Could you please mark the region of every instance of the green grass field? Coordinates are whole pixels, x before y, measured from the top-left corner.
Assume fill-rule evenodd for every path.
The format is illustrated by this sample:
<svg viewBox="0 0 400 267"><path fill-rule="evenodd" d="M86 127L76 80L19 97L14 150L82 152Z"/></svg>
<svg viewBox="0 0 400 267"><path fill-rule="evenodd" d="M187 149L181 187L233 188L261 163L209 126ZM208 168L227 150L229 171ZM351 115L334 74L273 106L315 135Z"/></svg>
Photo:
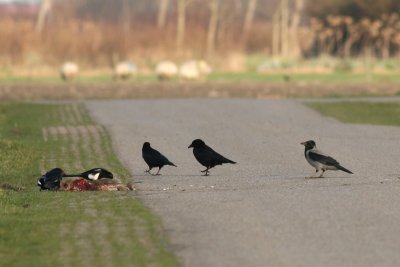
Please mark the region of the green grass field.
<svg viewBox="0 0 400 267"><path fill-rule="evenodd" d="M209 81L242 81L265 82L282 82L286 81L295 82L335 82L339 83L343 82L350 83L381 82L400 82L400 75L392 74L373 74L369 76L367 74L351 73L346 73L336 72L328 74L313 73L305 74L286 74L284 73L262 74L254 72L249 72L245 73L216 73L209 76Z"/></svg>
<svg viewBox="0 0 400 267"><path fill-rule="evenodd" d="M343 122L350 123L370 124L385 125L391 125L400 126L400 102L361 102L334 102L330 103L315 102L307 104L324 115L333 117Z"/></svg>
<svg viewBox="0 0 400 267"><path fill-rule="evenodd" d="M167 243L159 221L131 192L40 192L35 183L43 171L59 166L68 173L78 172L95 167L104 167L115 173L125 183L129 178L129 174L121 165L113 152L110 139L104 128L92 122L82 104L41 104L19 103L0 103L0 266L179 266L177 260L167 249Z"/></svg>
<svg viewBox="0 0 400 267"><path fill-rule="evenodd" d="M337 72L326 74L317 73L301 74L286 74L285 72L279 73L262 74L255 72L234 73L230 72L218 72L210 74L206 81L225 82L260 82L277 83L290 81L293 82L324 82L347 83L385 82L400 82L400 77L399 73L385 74L372 74ZM59 83L63 82L58 76L40 77L0 76L0 83L6 84L13 83ZM82 75L76 78L75 82L85 83L108 82L113 82L111 74L103 74L105 75L88 76ZM152 82L157 81L157 77L154 75L138 75L124 82ZM176 77L173 81L180 81Z"/></svg>

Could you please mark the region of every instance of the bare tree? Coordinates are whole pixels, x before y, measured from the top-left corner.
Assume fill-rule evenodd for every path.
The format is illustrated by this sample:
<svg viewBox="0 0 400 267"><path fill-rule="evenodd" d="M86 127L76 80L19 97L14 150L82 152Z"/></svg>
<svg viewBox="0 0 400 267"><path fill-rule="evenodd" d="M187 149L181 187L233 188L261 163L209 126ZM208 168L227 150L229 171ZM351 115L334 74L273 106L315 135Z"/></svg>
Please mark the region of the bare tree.
<svg viewBox="0 0 400 267"><path fill-rule="evenodd" d="M239 44L237 40L243 36L238 35L237 32L238 21L241 20L243 11L243 5L240 0L220 0L219 4L218 13L218 17L219 17L218 21L216 37L215 44L224 44L224 46L229 45L229 46Z"/></svg>
<svg viewBox="0 0 400 267"><path fill-rule="evenodd" d="M345 58L349 58L351 53L351 50L352 46L354 43L359 37L358 29L358 25L355 25L353 19L350 17L345 17L344 20L344 22L346 26L347 31L347 35L343 45L343 55Z"/></svg>
<svg viewBox="0 0 400 267"><path fill-rule="evenodd" d="M273 54L275 56L280 56L287 57L289 52L289 45L290 41L289 36L289 9L288 0L280 0L278 4L277 9L273 16L273 36L272 40Z"/></svg>
<svg viewBox="0 0 400 267"><path fill-rule="evenodd" d="M158 12L157 25L159 29L163 29L165 25L167 12L168 10L169 0L159 0L159 8Z"/></svg>
<svg viewBox="0 0 400 267"><path fill-rule="evenodd" d="M131 29L131 7L129 1L130 0L123 0L122 5L122 25L123 31L125 35L128 35Z"/></svg>
<svg viewBox="0 0 400 267"><path fill-rule="evenodd" d="M186 4L187 0L177 0L177 26L176 45L177 51L180 52L183 46L185 31L186 8Z"/></svg>
<svg viewBox="0 0 400 267"><path fill-rule="evenodd" d="M381 41L381 54L382 58L386 59L390 57L390 48L392 40L393 40L396 33L396 24L400 27L400 21L396 21L399 19L398 15L394 13L395 14L389 15L391 16L385 15L381 16L381 20L384 24L381 30L380 31L380 36L379 40Z"/></svg>
<svg viewBox="0 0 400 267"><path fill-rule="evenodd" d="M289 53L289 41L290 43L289 36L289 7L288 0L281 0L281 24L280 28L281 32L281 54L283 57L287 57Z"/></svg>
<svg viewBox="0 0 400 267"><path fill-rule="evenodd" d="M36 31L40 32L43 30L45 21L50 10L52 5L52 0L42 0L39 13L37 18L36 27Z"/></svg>
<svg viewBox="0 0 400 267"><path fill-rule="evenodd" d="M219 17L219 12L218 14L219 6L219 0L209 0L210 9L211 13L210 18L208 30L207 41L207 53L208 55L212 55L214 51L215 47L215 42L217 29Z"/></svg>
<svg viewBox="0 0 400 267"><path fill-rule="evenodd" d="M248 33L252 26L253 21L256 8L258 0L249 0L243 26L243 35L247 37Z"/></svg>
<svg viewBox="0 0 400 267"><path fill-rule="evenodd" d="M290 34L291 39L290 43L291 45L290 52L292 57L300 57L301 55L301 48L299 42L299 28L301 17L301 13L303 9L304 5L304 0L295 0L295 6L291 21Z"/></svg>
<svg viewBox="0 0 400 267"><path fill-rule="evenodd" d="M122 0L121 21L122 33L123 31L122 41L124 52L125 53L127 52L129 44L129 38L131 30L131 19L132 21L131 14L132 9L131 6L131 2L128 0ZM118 55L117 57L123 56L127 56L125 55Z"/></svg>
<svg viewBox="0 0 400 267"><path fill-rule="evenodd" d="M273 57L278 57L280 53L280 10L278 7L277 9L273 15L272 22L272 53Z"/></svg>

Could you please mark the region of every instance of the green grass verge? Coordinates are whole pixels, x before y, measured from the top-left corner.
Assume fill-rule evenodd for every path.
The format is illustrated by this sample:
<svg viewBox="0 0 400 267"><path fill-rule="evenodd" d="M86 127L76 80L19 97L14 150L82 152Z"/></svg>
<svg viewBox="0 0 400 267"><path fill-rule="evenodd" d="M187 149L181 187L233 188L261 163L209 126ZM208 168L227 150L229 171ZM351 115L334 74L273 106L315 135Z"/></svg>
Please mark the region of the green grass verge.
<svg viewBox="0 0 400 267"><path fill-rule="evenodd" d="M391 125L400 126L400 102L335 102L329 103L315 102L307 104L311 107L315 109L324 115L333 117L343 122L352 123L368 124L387 125Z"/></svg>
<svg viewBox="0 0 400 267"><path fill-rule="evenodd" d="M82 105L78 104L59 104L0 103L0 266L175 266L179 265L176 258L167 250L167 244L158 218L142 205L141 201L134 197L131 192L40 192L36 184L40 171L60 167L71 173L99 166L107 168L116 174L121 180L126 181L130 176L119 162L112 149L110 138L105 130L91 121Z"/></svg>
<svg viewBox="0 0 400 267"><path fill-rule="evenodd" d="M378 82L400 82L400 75L396 74L374 74L370 75L353 73L346 73L336 72L328 74L320 74L316 73L304 74L276 73L266 74L262 74L255 72L247 72L245 73L214 73L209 76L209 81L242 81L265 82L282 82L287 80L288 78L290 82L320 82L355 83Z"/></svg>
<svg viewBox="0 0 400 267"><path fill-rule="evenodd" d="M400 82L400 76L398 73L386 74L369 74L345 72L335 72L327 74L312 73L306 74L292 74L282 71L282 73L277 73L263 74L255 72L234 73L230 72L216 72L209 75L207 79L209 81L238 82L268 82L273 83L286 82L288 78L292 82L325 82L348 83L386 82ZM6 84L21 83L65 83L57 76L39 77L0 76L0 83ZM114 82L110 75L83 76L83 75L74 79L74 83L81 83ZM119 82L127 83L134 82L153 82L158 81L156 75L138 75L128 80ZM180 81L176 77L173 81L174 82Z"/></svg>

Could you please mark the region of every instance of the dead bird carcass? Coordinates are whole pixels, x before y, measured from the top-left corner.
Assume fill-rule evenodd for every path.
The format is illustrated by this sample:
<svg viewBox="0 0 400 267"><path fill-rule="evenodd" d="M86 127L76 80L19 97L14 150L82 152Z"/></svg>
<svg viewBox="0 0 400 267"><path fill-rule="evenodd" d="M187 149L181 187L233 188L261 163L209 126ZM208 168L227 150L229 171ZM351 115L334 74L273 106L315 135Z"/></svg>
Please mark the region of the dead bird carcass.
<svg viewBox="0 0 400 267"><path fill-rule="evenodd" d="M129 184L124 184L117 180L113 179L107 179L93 180L93 181L82 178L66 178L61 181L60 186L60 190L69 191L130 191L134 190L133 184L127 183Z"/></svg>
<svg viewBox="0 0 400 267"><path fill-rule="evenodd" d="M130 183L124 184L120 181L118 179L114 179L114 175L106 169L102 168L94 168L90 170L77 174L67 174L60 168L55 168L45 173L45 174L40 177L37 183L41 190L50 191L66 190L67 191L125 191L134 190L134 187Z"/></svg>

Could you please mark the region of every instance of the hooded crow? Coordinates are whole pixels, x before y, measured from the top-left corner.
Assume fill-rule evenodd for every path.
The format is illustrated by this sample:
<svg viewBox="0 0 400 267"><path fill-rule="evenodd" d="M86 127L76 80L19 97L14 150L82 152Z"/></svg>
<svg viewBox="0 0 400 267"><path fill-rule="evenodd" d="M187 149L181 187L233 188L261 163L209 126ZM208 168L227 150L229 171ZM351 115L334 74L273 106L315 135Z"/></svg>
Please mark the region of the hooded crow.
<svg viewBox="0 0 400 267"><path fill-rule="evenodd" d="M311 140L308 141L300 143L305 146L305 150L304 153L305 157L309 164L313 166L316 170L316 174L322 170L322 173L317 177L319 178L323 177L324 172L327 170L341 170L348 173L353 174L352 172L340 165L340 163L333 158L316 149L316 145L315 141ZM314 178L312 175L310 178Z"/></svg>
<svg viewBox="0 0 400 267"><path fill-rule="evenodd" d="M107 170L103 168L94 168L79 174L64 174L64 177L81 177L88 180L97 180L105 178L109 179L113 179L113 174Z"/></svg>
<svg viewBox="0 0 400 267"><path fill-rule="evenodd" d="M163 166L168 165L177 167L174 163L170 162L167 158L158 151L154 149L151 147L149 142L145 142L143 145L142 150L142 155L144 160L147 164L150 170L146 170L146 172L151 174L150 172L152 168L157 167L159 168L156 174L154 175L159 175L160 170Z"/></svg>
<svg viewBox="0 0 400 267"><path fill-rule="evenodd" d="M225 163L237 164L233 161L224 157L205 144L205 142L200 139L195 139L192 143L188 148L193 148L193 153L195 157L199 163L206 167L206 169L200 172L204 172L206 177L209 173L209 170L217 165L221 165Z"/></svg>

